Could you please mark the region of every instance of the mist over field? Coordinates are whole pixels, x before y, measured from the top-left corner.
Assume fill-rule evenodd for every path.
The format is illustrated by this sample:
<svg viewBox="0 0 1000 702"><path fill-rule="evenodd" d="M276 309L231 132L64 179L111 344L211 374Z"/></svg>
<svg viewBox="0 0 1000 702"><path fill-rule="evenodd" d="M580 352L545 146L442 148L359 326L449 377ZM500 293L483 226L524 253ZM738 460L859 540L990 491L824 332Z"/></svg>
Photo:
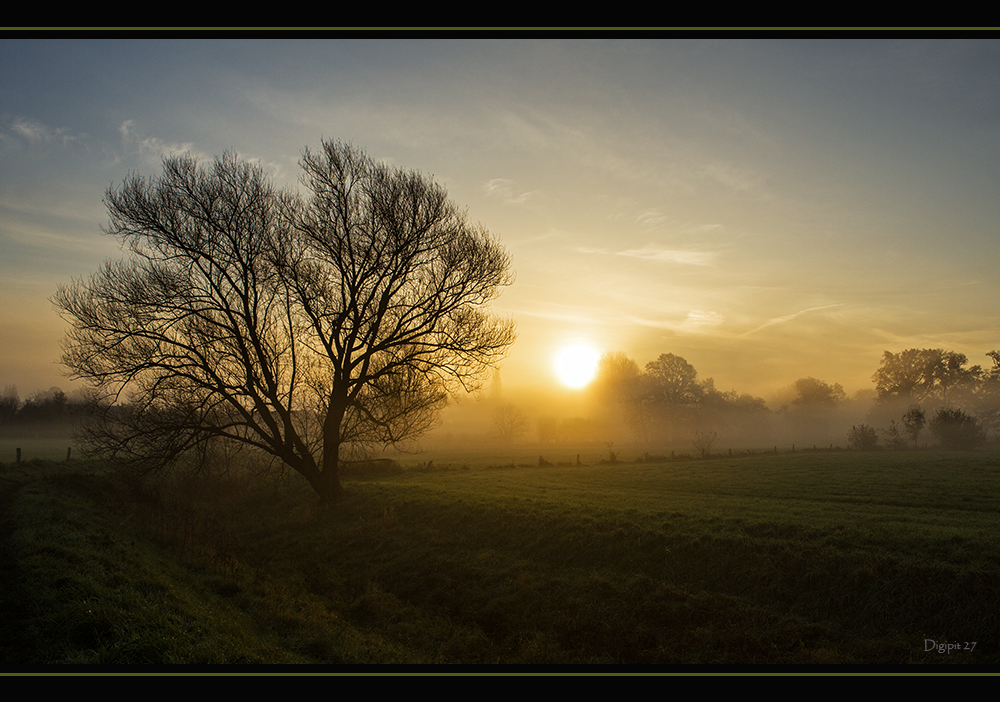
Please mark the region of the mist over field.
<svg viewBox="0 0 1000 702"><path fill-rule="evenodd" d="M987 368L959 366L950 396L931 368L919 387L893 385L885 381L848 396L839 384L806 377L763 397L715 388L713 380L690 375L687 397L664 398L662 389L640 383L652 378L614 378L613 356L631 362L622 352L605 357L610 367L598 368L595 379L582 388L516 393L503 391L502 381L497 383L498 391L487 390L476 397L461 397L442 413L441 425L411 448L422 451L480 447L502 452L534 450L559 456L576 447L583 447L589 460L607 460L613 447L621 459L633 460L646 454L698 454L699 434L712 437L711 452L780 450L852 447L851 431L861 425L876 432L879 448L902 448L938 444L938 440L926 423L944 408L959 408L977 421L990 441L998 439L1000 405L998 365ZM903 416L916 407L924 414L924 422L914 435L907 437ZM922 359L908 370L917 382L921 364L942 354L934 350L910 350ZM884 375L887 366L884 362L877 370ZM673 383L685 382L674 376Z"/></svg>

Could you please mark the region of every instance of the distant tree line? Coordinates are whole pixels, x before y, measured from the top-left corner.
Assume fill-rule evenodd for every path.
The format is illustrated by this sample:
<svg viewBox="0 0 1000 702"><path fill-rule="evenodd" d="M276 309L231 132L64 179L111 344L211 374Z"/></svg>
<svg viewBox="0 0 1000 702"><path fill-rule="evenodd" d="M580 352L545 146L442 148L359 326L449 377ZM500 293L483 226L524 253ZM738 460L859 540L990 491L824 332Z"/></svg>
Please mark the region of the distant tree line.
<svg viewBox="0 0 1000 702"><path fill-rule="evenodd" d="M663 354L643 368L621 351L602 356L593 390L609 413L613 411L633 432L634 438L644 443L682 445L697 437L721 435L732 441L769 441L777 424L794 441L820 443L817 438L843 437L843 423L850 412L856 419L861 407L848 401L843 386L811 377L801 378L793 384L794 400L774 411L762 399L742 392L717 390L713 379L700 380L694 366L675 354ZM886 351L872 379L875 386L875 406L866 405L867 423L855 424L847 434L848 446L858 449L889 448L899 449L918 445L926 428L937 443L948 448L974 447L985 443L988 437L1000 435L1000 351L988 352L993 367L970 365L966 355L940 349L908 349L897 354Z"/></svg>
<svg viewBox="0 0 1000 702"><path fill-rule="evenodd" d="M743 434L759 434L767 420L768 409L764 400L745 393L718 390L712 378L700 380L694 367L683 358L672 354L663 354L642 369L623 352L612 352L602 357L593 389L606 409L615 409L641 442L683 443L699 431L709 435L723 428Z"/></svg>
<svg viewBox="0 0 1000 702"><path fill-rule="evenodd" d="M42 422L49 423L68 421L80 415L85 407L85 403L72 401L59 387L52 387L46 391L39 391L22 402L15 385L7 385L0 396L0 425L10 425Z"/></svg>

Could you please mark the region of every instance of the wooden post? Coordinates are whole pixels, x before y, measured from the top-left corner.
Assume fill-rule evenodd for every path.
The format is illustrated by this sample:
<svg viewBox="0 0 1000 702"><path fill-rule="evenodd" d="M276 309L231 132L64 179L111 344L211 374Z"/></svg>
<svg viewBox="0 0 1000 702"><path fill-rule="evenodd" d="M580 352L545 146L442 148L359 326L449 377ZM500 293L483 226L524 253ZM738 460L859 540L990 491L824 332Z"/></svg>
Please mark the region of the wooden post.
<svg viewBox="0 0 1000 702"><path fill-rule="evenodd" d="M71 447L67 447L66 461L69 462L71 459Z"/></svg>
<svg viewBox="0 0 1000 702"><path fill-rule="evenodd" d="M21 448L17 448L16 451L16 463L20 464L21 462Z"/></svg>

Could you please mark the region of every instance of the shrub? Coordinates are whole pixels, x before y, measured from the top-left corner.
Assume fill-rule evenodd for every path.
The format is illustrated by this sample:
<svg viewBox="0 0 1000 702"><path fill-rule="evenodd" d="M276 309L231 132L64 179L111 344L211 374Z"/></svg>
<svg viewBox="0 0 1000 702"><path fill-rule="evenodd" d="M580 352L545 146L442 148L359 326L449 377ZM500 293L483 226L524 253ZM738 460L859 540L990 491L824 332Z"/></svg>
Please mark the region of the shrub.
<svg viewBox="0 0 1000 702"><path fill-rule="evenodd" d="M907 444L902 431L898 423L892 419L889 426L882 430L886 446L894 450L898 450L906 448Z"/></svg>
<svg viewBox="0 0 1000 702"><path fill-rule="evenodd" d="M859 426L853 426L848 435L848 444L851 449L868 451L878 449L878 435L875 429L865 424Z"/></svg>
<svg viewBox="0 0 1000 702"><path fill-rule="evenodd" d="M930 422L929 427L931 432L938 440L943 447L951 449L965 449L978 447L986 442L986 433L979 419L959 409L941 409Z"/></svg>

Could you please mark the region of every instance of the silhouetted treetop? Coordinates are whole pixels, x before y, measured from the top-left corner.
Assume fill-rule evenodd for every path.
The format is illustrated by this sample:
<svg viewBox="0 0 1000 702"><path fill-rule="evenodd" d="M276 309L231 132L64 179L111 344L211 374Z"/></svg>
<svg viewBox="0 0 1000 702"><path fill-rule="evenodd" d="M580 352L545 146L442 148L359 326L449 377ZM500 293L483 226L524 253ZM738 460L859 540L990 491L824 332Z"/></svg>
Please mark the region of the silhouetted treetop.
<svg viewBox="0 0 1000 702"><path fill-rule="evenodd" d="M831 385L812 377L798 379L794 385L798 396L793 400L793 404L805 409L829 408L846 399L846 394L842 386L837 383Z"/></svg>
<svg viewBox="0 0 1000 702"><path fill-rule="evenodd" d="M947 403L953 391L967 388L981 380L983 373L981 366L964 367L969 361L964 354L936 349L907 349L897 354L885 351L879 368L873 376L879 400L902 399L920 402L933 397Z"/></svg>

